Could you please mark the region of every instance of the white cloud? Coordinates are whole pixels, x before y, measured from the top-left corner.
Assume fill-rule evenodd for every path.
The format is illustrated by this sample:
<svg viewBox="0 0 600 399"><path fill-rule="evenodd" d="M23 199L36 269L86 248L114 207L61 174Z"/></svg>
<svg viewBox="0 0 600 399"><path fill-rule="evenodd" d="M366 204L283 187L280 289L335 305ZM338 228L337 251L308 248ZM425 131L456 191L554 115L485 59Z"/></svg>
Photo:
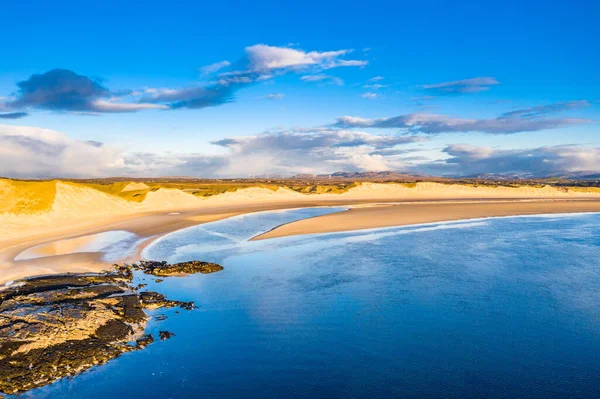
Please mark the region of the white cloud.
<svg viewBox="0 0 600 399"><path fill-rule="evenodd" d="M219 73L211 82L176 89L112 90L104 86L102 79L81 75L68 69L53 69L41 74L33 74L27 79L17 83L19 93L12 101L0 100L0 110L9 112L0 112L0 119L17 119L27 116L30 110L66 111L83 114L134 112L141 110L156 109L199 109L218 106L235 101L235 95L238 91L255 83L272 79L290 72L315 74L327 69L339 67L364 67L368 61L342 58L353 51L348 49L329 51L306 51L299 49L258 44L245 48L245 55L235 66L240 68ZM199 68L201 73L208 75L233 65L226 60ZM328 81L334 84L343 85L342 79L329 76Z"/></svg>
<svg viewBox="0 0 600 399"><path fill-rule="evenodd" d="M127 112L134 112L142 110L157 109L168 109L169 107L165 105L161 104L145 103L118 103L111 100L96 100L91 103L91 110L97 112L108 112L112 113Z"/></svg>
<svg viewBox="0 0 600 399"><path fill-rule="evenodd" d="M223 61L217 62L203 67L199 69L202 74L207 75L211 74L231 65L230 61L225 60Z"/></svg>
<svg viewBox="0 0 600 399"><path fill-rule="evenodd" d="M378 98L379 96L379 94L378 93L370 92L366 92L361 95L362 98L373 100Z"/></svg>
<svg viewBox="0 0 600 399"><path fill-rule="evenodd" d="M451 157L441 163L434 164L428 166L430 172L467 176L485 174L517 174L523 177L577 176L600 173L600 148L569 145L557 146L548 146L524 149L511 149L507 150L476 146L465 144L453 144L446 147L443 151Z"/></svg>
<svg viewBox="0 0 600 399"><path fill-rule="evenodd" d="M155 176L242 177L253 174L331 173L337 171L374 171L407 169L434 174L466 176L491 173L506 174L516 173L525 176L567 176L600 173L600 148L569 145L523 149L499 149L462 144L451 144L442 150L449 157L442 160L427 159L416 153L422 149L417 145L426 138L396 134L382 135L350 130L326 128L282 130L253 136L229 137L213 142L227 151L221 155L210 155L194 153L137 153L97 142L76 140L56 131L34 127L6 125L0 125L0 176L28 178L59 177ZM366 119L346 117L346 122L365 123Z"/></svg>
<svg viewBox="0 0 600 399"><path fill-rule="evenodd" d="M0 175L11 177L88 177L107 176L124 166L124 160L119 150L111 147L101 145L97 143L74 140L61 133L51 130L25 126L0 125Z"/></svg>
<svg viewBox="0 0 600 399"><path fill-rule="evenodd" d="M350 60L338 60L338 58L349 53L351 50L344 49L340 50L323 52L313 51L307 52L297 49L285 47L279 47L262 44L246 47L246 52L249 63L249 69L256 71L266 71L274 69L291 68L298 68L310 66L321 66L327 68L337 66L363 66L364 61Z"/></svg>
<svg viewBox="0 0 600 399"><path fill-rule="evenodd" d="M479 132L493 134L510 134L559 128L591 122L587 119L568 117L548 117L552 114L584 107L590 104L586 101L572 101L539 106L505 113L495 118L485 118L479 119L454 117L446 115L427 113L411 113L387 118L369 119L345 116L337 119L334 125L341 128L363 127L403 129L407 131L429 134Z"/></svg>
<svg viewBox="0 0 600 399"><path fill-rule="evenodd" d="M281 174L334 172L340 170L385 170L393 165L400 165L399 160L381 155L382 150L402 147L425 140L422 138L397 135L379 135L354 131L323 129L302 132L281 131L253 136L223 138L213 143L226 149L227 153L221 155L129 152L97 142L74 140L59 132L35 127L0 125L0 176L15 177L60 177L155 176L188 176L211 177L215 176L242 177L251 174L275 173Z"/></svg>
<svg viewBox="0 0 600 399"><path fill-rule="evenodd" d="M359 117L351 116L344 116L337 118L337 125L351 127L369 127L373 125L373 120L371 119Z"/></svg>
<svg viewBox="0 0 600 399"><path fill-rule="evenodd" d="M398 157L385 157L378 153L383 149L397 148L423 141L423 138L397 135L378 135L362 132L319 128L314 130L306 129L298 129L294 131L279 131L253 136L236 137L226 138L212 143L229 149L231 162L220 172L226 175L235 175L233 171L244 170L246 174L261 174L265 173L278 174L309 173L331 173L341 169L350 171L367 170L384 170L405 165Z"/></svg>
<svg viewBox="0 0 600 399"><path fill-rule="evenodd" d="M327 64L326 63L327 68L342 67L347 67L351 66L358 67L363 67L367 65L368 65L368 61L364 60L338 60L336 61L332 61L331 63Z"/></svg>

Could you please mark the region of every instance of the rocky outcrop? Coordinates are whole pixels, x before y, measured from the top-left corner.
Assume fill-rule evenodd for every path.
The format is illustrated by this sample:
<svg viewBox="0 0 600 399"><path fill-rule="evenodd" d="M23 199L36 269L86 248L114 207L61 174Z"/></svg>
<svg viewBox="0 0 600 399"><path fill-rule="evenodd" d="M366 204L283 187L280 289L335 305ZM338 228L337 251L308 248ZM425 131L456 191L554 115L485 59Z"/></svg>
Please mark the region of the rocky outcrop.
<svg viewBox="0 0 600 399"><path fill-rule="evenodd" d="M193 302L184 302L167 299L164 295L154 292L139 292L133 284L133 269L140 269L147 273L165 275L188 273L207 273L222 270L221 266L203 262L194 262L172 265L161 262L143 262L142 265L115 266L114 271L103 273L70 274L54 276L43 276L16 281L0 290L0 392L12 395L45 385L63 377L75 375L95 365L103 364L123 353L144 348L155 340L152 336L144 333L147 320L145 309L176 307L189 310L194 308ZM161 331L160 340L169 339L174 333Z"/></svg>
<svg viewBox="0 0 600 399"><path fill-rule="evenodd" d="M169 276L200 273L205 274L211 273L223 270L223 267L215 263L196 261L183 262L174 264L168 264L167 262L145 261L141 261L137 264L134 264L133 267L142 271L147 274L164 277Z"/></svg>

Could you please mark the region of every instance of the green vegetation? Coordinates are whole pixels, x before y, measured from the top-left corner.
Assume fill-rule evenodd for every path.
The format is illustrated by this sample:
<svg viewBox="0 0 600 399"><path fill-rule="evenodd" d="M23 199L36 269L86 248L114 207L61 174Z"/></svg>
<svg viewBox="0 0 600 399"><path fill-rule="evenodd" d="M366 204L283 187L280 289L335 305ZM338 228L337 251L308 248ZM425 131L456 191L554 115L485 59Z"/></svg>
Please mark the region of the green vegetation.
<svg viewBox="0 0 600 399"><path fill-rule="evenodd" d="M90 187L107 194L113 195L125 200L130 201L137 202L141 202L145 199L148 192L150 191L149 188L133 190L127 190L127 186L132 182L115 182L108 184L89 183L85 183L82 185Z"/></svg>
<svg viewBox="0 0 600 399"><path fill-rule="evenodd" d="M586 193L600 193L600 187L565 187L563 188L567 191L579 192ZM562 188L564 187L560 187L558 188Z"/></svg>
<svg viewBox="0 0 600 399"><path fill-rule="evenodd" d="M226 181L224 182L209 182L205 183L195 182L182 182L184 183L174 182L147 183L152 189L154 191L162 188L167 189L176 189L201 197L208 197L247 188L256 187L265 188L275 191L280 187L273 184L254 184L247 182L234 182Z"/></svg>
<svg viewBox="0 0 600 399"><path fill-rule="evenodd" d="M293 185L287 186L283 186L297 192L305 194L341 194L346 192L352 188L357 187L360 183L342 183L340 184L333 184L329 185L319 184Z"/></svg>
<svg viewBox="0 0 600 399"><path fill-rule="evenodd" d="M409 188L415 188L417 187L417 183L415 182L410 182L406 183L402 182L403 183L396 183L404 187Z"/></svg>

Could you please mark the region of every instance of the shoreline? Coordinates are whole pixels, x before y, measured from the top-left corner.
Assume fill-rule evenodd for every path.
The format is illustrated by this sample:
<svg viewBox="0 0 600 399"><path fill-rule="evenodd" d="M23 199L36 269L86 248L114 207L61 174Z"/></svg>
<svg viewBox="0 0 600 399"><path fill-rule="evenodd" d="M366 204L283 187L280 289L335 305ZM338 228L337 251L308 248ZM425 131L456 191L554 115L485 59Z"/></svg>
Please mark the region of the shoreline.
<svg viewBox="0 0 600 399"><path fill-rule="evenodd" d="M39 275L108 270L114 263L131 263L140 260L142 251L148 246L168 234L182 229L239 215L258 212L329 206L348 206L348 210L287 223L276 227L251 239L258 240L304 234L316 234L390 227L398 227L428 223L474 219L486 217L521 216L566 213L600 212L600 200L587 198L551 199L526 198L512 199L458 199L402 201L388 199L368 201L319 201L236 205L210 208L175 210L149 213L106 223L106 219L88 222L92 225L81 229L77 225L59 234L48 233L39 238L10 245L0 245L0 284L17 279ZM104 261L100 252L81 252L48 256L26 260L14 261L15 257L24 250L43 244L49 244L114 230L123 230L138 234L139 243L129 257L110 262Z"/></svg>
<svg viewBox="0 0 600 399"><path fill-rule="evenodd" d="M440 204L433 202L414 203L384 206L376 208L353 208L345 212L340 212L297 221L278 226L262 234L255 236L250 240L260 240L299 235L332 233L349 231L410 226L422 224L469 220L485 218L526 216L561 214L596 213L600 211L600 201L594 200L583 200L509 201L503 201L461 202L451 202Z"/></svg>

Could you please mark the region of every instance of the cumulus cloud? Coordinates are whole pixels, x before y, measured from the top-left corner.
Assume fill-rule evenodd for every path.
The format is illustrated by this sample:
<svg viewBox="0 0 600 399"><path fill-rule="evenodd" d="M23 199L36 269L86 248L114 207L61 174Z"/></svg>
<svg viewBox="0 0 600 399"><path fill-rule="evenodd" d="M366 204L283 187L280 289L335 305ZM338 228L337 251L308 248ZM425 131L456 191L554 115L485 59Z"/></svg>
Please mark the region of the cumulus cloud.
<svg viewBox="0 0 600 399"><path fill-rule="evenodd" d="M440 114L422 113L413 113L387 118L371 119L349 116L340 117L333 126L340 128L380 128L384 129L391 128L401 129L411 132L429 134L479 132L493 134L511 134L523 132L530 132L571 126L591 121L585 119L564 117L548 117L548 115L562 111L575 109L589 105L587 101L572 101L512 111L495 118L474 119L470 118L458 118Z"/></svg>
<svg viewBox="0 0 600 399"><path fill-rule="evenodd" d="M300 131L275 131L253 136L223 138L212 143L223 148L226 152L217 156L198 153L147 153L133 152L94 141L75 140L59 132L35 127L0 125L0 176L45 178L54 177L159 176L241 177L253 174L331 173L341 169L350 171L395 169L405 164L399 155L408 152L408 145L420 142L425 138L400 135L378 135L362 132L333 129L319 129Z"/></svg>
<svg viewBox="0 0 600 399"><path fill-rule="evenodd" d="M106 145L94 140L82 141L73 139L60 132L35 127L4 125L0 125L0 176L19 178L52 178L56 177L79 178L122 176L140 176L144 177L181 175L194 176L213 176L230 161L227 157L201 154L151 153L129 152L122 148Z"/></svg>
<svg viewBox="0 0 600 399"><path fill-rule="evenodd" d="M340 67L346 67L350 66L359 67L364 67L368 65L368 61L364 60L338 60L336 61L335 61L330 64L326 65L327 68Z"/></svg>
<svg viewBox="0 0 600 399"><path fill-rule="evenodd" d="M367 65L367 61L343 58L353 51L348 49L321 52L317 51L305 51L295 48L271 46L263 44L245 47L245 53L241 60L234 64L227 61L222 61L200 68L201 74L210 75L222 71L208 84L171 89L159 89L129 90L114 92L103 85L100 80L79 74L67 69L54 69L41 74L34 74L28 79L17 83L16 98L2 104L2 111L14 111L0 114L0 119L13 119L27 115L24 111L34 109L75 112L80 114L133 112L152 109L197 109L222 105L234 101L236 91L256 83L272 79L287 73L316 73L328 69L340 67L361 67ZM332 77L327 79L336 84L343 84L341 80Z"/></svg>
<svg viewBox="0 0 600 399"><path fill-rule="evenodd" d="M420 137L397 135L376 135L364 132L330 129L332 130L320 130L313 132L299 132L277 131L255 136L247 136L227 138L211 142L213 144L231 149L234 153L244 151L254 152L263 151L285 151L302 149L306 150L329 147L333 148L367 146L375 148L384 148L423 141Z"/></svg>
<svg viewBox="0 0 600 399"><path fill-rule="evenodd" d="M15 99L4 104L4 108L17 110L30 109L39 109L55 111L69 111L81 113L101 113L124 112L134 112L147 109L166 108L160 105L145 103L136 103L118 102L122 97L106 88L97 80L76 73L65 69L56 69L40 74L34 74L28 79L17 83L18 91ZM18 118L26 116L27 112L14 112L6 115L13 118Z"/></svg>
<svg viewBox="0 0 600 399"><path fill-rule="evenodd" d="M212 142L212 144L229 149L231 162L220 172L227 175L254 174L268 173L275 174L311 173L322 173L333 172L341 169L350 171L367 170L385 170L398 168L404 165L403 161L397 157L385 157L377 151L420 142L424 138L395 135L377 135L361 132L331 129L318 129L311 132L306 129L299 129L303 131L276 131L254 136L232 137Z"/></svg>
<svg viewBox="0 0 600 399"><path fill-rule="evenodd" d="M55 131L33 127L4 125L0 125L0 176L34 178L63 176L61 177L91 177L111 175L112 171L123 166L124 160L118 150L101 145L96 142L89 142L74 140L61 133Z"/></svg>
<svg viewBox="0 0 600 399"><path fill-rule="evenodd" d="M442 162L425 166L429 172L453 175L472 176L484 174L517 174L524 177L534 177L571 176L600 173L600 148L569 145L557 146L546 146L528 149L508 150L501 150L488 147L482 147L465 144L452 144L442 150L451 157Z"/></svg>
<svg viewBox="0 0 600 399"><path fill-rule="evenodd" d="M422 88L428 92L440 95L476 93L488 90L492 86L500 84L494 77L477 77L473 78L432 84L423 85Z"/></svg>
<svg viewBox="0 0 600 399"><path fill-rule="evenodd" d="M91 104L93 101L111 95L110 91L101 85L98 81L65 69L56 69L40 74L34 74L29 79L17 83L18 89L17 98L13 101L6 104L9 108L27 108L32 107L53 110L61 110L88 111L94 107Z"/></svg>
<svg viewBox="0 0 600 399"><path fill-rule="evenodd" d="M269 71L275 69L285 69L289 68L302 69L309 67L318 67L322 69L328 69L336 67L353 66L365 66L368 61L360 60L344 60L339 58L346 55L352 51L347 49L322 52L314 51L306 52L295 48L271 46L263 44L259 44L245 48L250 70L259 71Z"/></svg>
<svg viewBox="0 0 600 399"><path fill-rule="evenodd" d="M166 89L156 90L146 94L139 100L143 103L166 104L169 109L197 109L211 107L225 104L234 100L234 93L246 83L220 83L202 87L193 87L178 89Z"/></svg>
<svg viewBox="0 0 600 399"><path fill-rule="evenodd" d="M116 102L111 99L106 100L96 100L91 103L92 107L89 111L94 112L119 113L136 112L141 110L156 109L166 109L170 108L166 105L147 103L122 103Z"/></svg>
<svg viewBox="0 0 600 399"><path fill-rule="evenodd" d="M462 144L450 144L442 150L448 157L438 161L423 157L419 143L426 139L419 136L393 135L380 135L351 130L325 128L285 130L277 130L253 136L227 137L211 143L224 149L224 153L217 155L194 153L145 153L128 151L92 140L84 141L76 140L56 131L24 126L0 125L0 176L23 178L137 176L144 177L161 176L234 177L264 174L329 173L340 170L349 171L412 170L438 175L467 176L494 173L537 177L582 175L600 173L600 148L569 145L540 147L529 149L500 149Z"/></svg>

